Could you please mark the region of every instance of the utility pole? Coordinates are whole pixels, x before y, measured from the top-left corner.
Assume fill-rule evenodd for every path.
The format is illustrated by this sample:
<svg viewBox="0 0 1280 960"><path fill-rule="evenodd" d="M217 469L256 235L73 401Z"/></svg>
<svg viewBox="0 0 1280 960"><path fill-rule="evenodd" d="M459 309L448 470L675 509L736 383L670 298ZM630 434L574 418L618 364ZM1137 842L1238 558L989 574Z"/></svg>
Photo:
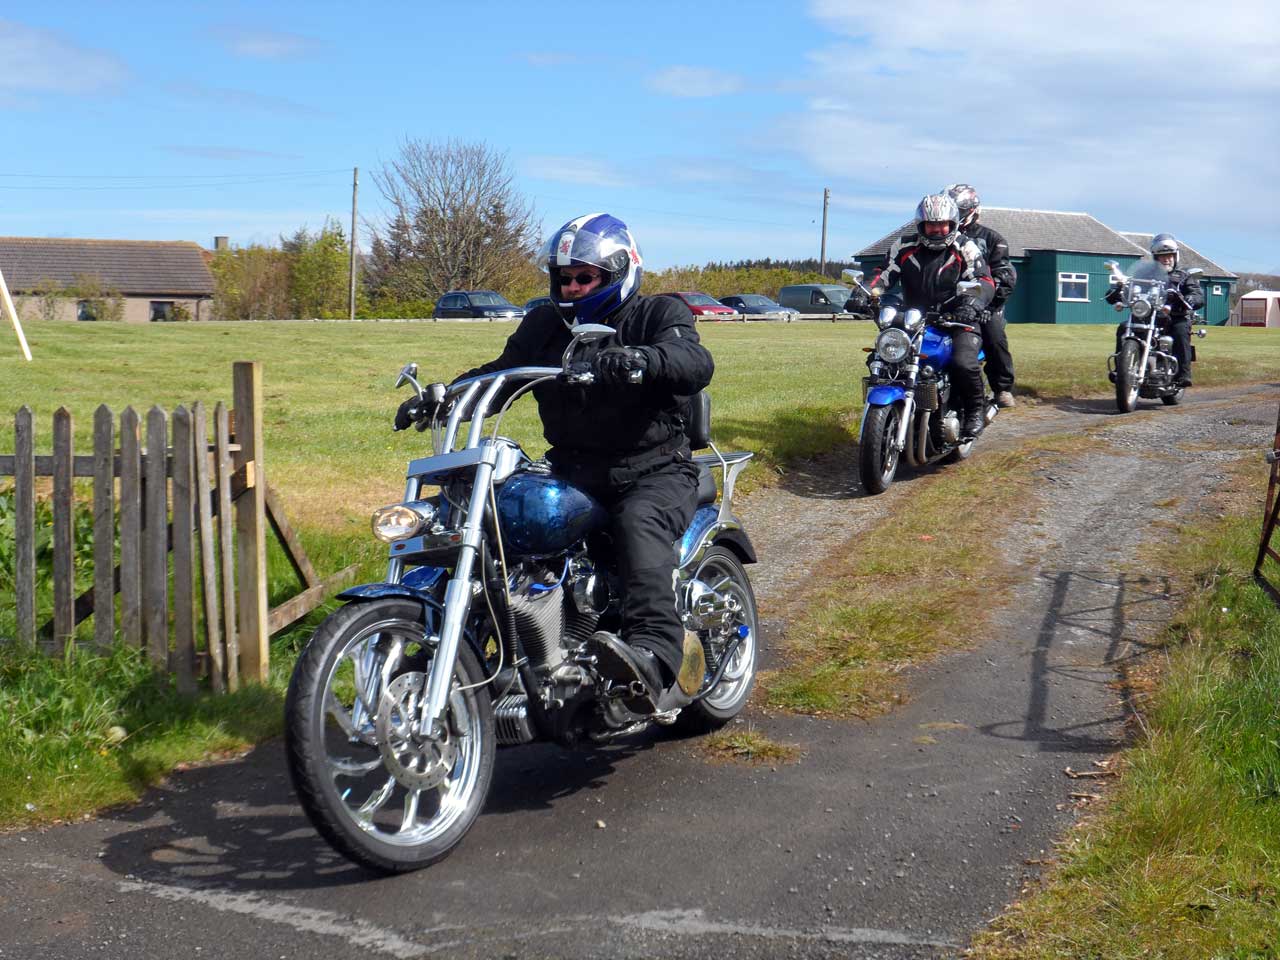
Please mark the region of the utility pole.
<svg viewBox="0 0 1280 960"><path fill-rule="evenodd" d="M358 167L353 167L351 230L349 239L350 247L349 300L349 319L354 321L356 308L356 241L357 219Z"/></svg>
<svg viewBox="0 0 1280 960"><path fill-rule="evenodd" d="M827 231L828 215L828 208L830 196L830 188L824 188L822 220L821 248L820 259L820 273L825 275L826 257Z"/></svg>

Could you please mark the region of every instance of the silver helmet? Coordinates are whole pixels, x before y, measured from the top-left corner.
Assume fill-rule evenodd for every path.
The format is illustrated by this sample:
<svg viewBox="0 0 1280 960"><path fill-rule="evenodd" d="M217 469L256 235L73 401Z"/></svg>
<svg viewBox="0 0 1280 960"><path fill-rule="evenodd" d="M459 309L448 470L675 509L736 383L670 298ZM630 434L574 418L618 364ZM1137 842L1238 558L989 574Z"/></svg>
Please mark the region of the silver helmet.
<svg viewBox="0 0 1280 960"><path fill-rule="evenodd" d="M919 242L930 249L941 250L957 242L960 217L957 204L951 197L945 194L926 195L919 203L916 211L915 222ZM928 236L925 231L925 224L931 222L949 222L949 228L944 236Z"/></svg>
<svg viewBox="0 0 1280 960"><path fill-rule="evenodd" d="M1156 234L1151 243L1150 249L1153 259L1165 254L1172 254L1174 258L1173 269L1178 266L1180 251L1178 243L1172 234L1166 233Z"/></svg>
<svg viewBox="0 0 1280 960"><path fill-rule="evenodd" d="M960 227L966 227L977 221L980 213L980 198L975 188L968 184L961 183L948 185L943 192L955 200L960 214Z"/></svg>

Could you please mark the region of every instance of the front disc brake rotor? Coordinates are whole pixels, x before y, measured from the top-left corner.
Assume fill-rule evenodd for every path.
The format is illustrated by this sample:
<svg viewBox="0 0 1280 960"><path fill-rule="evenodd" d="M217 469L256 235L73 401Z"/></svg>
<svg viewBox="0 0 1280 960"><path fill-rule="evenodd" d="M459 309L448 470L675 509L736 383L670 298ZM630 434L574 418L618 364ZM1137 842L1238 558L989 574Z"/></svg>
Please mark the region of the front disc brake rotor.
<svg viewBox="0 0 1280 960"><path fill-rule="evenodd" d="M411 791L438 787L452 771L457 755L457 746L446 723L440 738L436 739L415 732L419 709L427 684L427 674L420 672L408 672L397 677L388 685L380 699L375 728L378 746L386 768L402 786Z"/></svg>

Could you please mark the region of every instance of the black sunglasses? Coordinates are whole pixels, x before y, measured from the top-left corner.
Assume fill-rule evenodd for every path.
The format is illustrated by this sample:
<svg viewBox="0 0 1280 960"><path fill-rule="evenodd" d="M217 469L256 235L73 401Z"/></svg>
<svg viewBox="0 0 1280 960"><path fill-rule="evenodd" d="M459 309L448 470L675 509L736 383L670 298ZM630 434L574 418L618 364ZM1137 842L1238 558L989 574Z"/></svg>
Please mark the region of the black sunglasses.
<svg viewBox="0 0 1280 960"><path fill-rule="evenodd" d="M585 286L595 282L601 278L596 275L584 273L579 273L575 275L570 275L562 273L557 276L557 285L564 286L572 282L576 282L579 286Z"/></svg>

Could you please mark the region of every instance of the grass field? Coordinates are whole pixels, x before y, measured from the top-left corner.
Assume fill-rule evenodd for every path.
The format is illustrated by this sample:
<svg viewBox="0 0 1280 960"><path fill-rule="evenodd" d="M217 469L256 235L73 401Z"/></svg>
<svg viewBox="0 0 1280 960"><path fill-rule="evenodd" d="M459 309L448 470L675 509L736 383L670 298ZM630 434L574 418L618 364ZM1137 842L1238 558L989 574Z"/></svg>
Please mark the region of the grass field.
<svg viewBox="0 0 1280 960"><path fill-rule="evenodd" d="M33 323L27 331L36 361L27 365L15 348L0 351L0 415L6 419L23 403L37 412L40 452L48 451L52 411L64 405L75 415L80 437L88 438L95 406L146 408L229 398L232 361L261 360L264 372L267 473L303 531L363 535L369 510L400 497L406 460L426 450L423 434L391 434L389 418L404 395L390 389L401 364L416 359L424 377L446 379L497 354L512 328L504 324L331 324L327 323L126 325ZM744 478L748 485L767 481L770 473L793 459L831 448L855 434L860 411L864 353L874 334L870 323L808 324L704 324L699 330L718 363L713 385L715 437L722 448L755 450L760 461ZM1009 332L1022 392L1042 399L1108 393L1104 359L1112 348L1111 328L1087 326L1014 326ZM1197 384L1208 385L1272 379L1280 373L1280 336L1269 330L1215 328L1200 346ZM503 429L537 453L543 447L533 402L517 403ZM0 452L12 452L12 430L0 425Z"/></svg>

